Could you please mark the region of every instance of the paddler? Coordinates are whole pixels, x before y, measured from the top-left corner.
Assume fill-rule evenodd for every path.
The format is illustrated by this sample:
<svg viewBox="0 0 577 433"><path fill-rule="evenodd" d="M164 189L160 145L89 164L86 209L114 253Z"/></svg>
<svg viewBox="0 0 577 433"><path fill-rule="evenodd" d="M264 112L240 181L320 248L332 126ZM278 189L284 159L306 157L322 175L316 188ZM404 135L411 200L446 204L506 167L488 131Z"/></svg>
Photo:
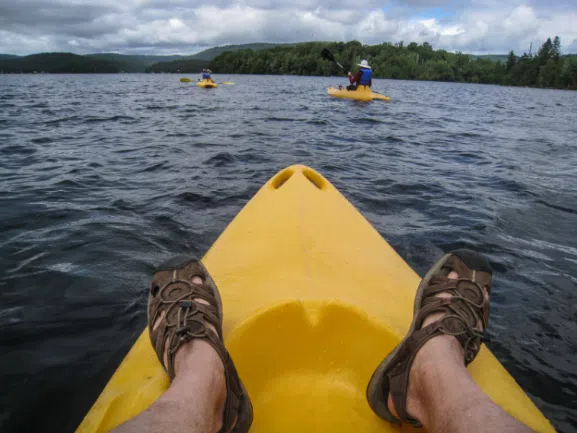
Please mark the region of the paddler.
<svg viewBox="0 0 577 433"><path fill-rule="evenodd" d="M211 77L212 71L209 69L203 69L202 72L202 79L205 80L209 80L212 82L214 82Z"/></svg>
<svg viewBox="0 0 577 433"><path fill-rule="evenodd" d="M347 88L347 90L357 90L358 86L366 86L371 87L372 83L372 69L369 65L367 60L362 60L360 64L357 64L360 68L358 72L353 75L349 70L348 75L351 84Z"/></svg>

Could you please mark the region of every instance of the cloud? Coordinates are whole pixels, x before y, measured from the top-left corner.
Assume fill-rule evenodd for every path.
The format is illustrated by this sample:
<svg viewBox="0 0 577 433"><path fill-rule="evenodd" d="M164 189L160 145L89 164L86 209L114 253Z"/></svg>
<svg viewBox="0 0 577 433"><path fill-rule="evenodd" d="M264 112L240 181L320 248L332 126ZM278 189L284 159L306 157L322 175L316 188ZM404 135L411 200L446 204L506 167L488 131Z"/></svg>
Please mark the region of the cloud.
<svg viewBox="0 0 577 433"><path fill-rule="evenodd" d="M76 4L72 2L68 3L54 1L32 0L3 0L0 3L0 29L21 28L28 26L32 27L37 26L66 26L79 24L89 22L98 18L114 10L112 6L89 4Z"/></svg>
<svg viewBox="0 0 577 433"><path fill-rule="evenodd" d="M314 40L343 41L355 39L368 44L404 41L429 42L436 48L475 53L505 53L512 49L519 53L528 49L531 42L536 49L546 38L559 35L567 52L577 50L577 6L568 0L562 0L551 7L542 0L515 0L505 3L499 0L391 0L382 7L383 3L372 0L365 1L362 8L345 6L341 0L216 0L206 3L195 0L92 0L0 0L0 52L22 54L45 51L70 51L80 53L109 51L154 54L191 53L214 45L256 42L297 42Z"/></svg>

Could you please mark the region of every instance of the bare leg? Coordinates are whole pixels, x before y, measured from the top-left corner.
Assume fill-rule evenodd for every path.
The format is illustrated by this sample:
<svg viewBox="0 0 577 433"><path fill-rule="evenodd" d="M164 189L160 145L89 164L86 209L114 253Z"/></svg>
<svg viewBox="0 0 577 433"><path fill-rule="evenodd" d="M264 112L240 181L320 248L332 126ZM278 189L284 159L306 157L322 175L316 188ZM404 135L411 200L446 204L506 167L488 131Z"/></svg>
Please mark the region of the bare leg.
<svg viewBox="0 0 577 433"><path fill-rule="evenodd" d="M193 340L180 348L176 355L175 362L175 378L166 392L144 412L113 430L113 433L215 433L221 430L224 405L226 398L226 384L224 374L224 367L219 356L212 346L203 340Z"/></svg>
<svg viewBox="0 0 577 433"><path fill-rule="evenodd" d="M488 432L513 433L531 433L532 430L508 414L491 400L475 383L463 363L464 353L462 347L454 337L446 335L431 338L418 352L411 368L407 398L407 408L412 417L419 420L431 433L460 433L464 432L475 433ZM425 319L423 326L438 320L444 313L432 314ZM388 405L391 411L396 414L390 395ZM455 272L451 272L448 278L459 278Z"/></svg>

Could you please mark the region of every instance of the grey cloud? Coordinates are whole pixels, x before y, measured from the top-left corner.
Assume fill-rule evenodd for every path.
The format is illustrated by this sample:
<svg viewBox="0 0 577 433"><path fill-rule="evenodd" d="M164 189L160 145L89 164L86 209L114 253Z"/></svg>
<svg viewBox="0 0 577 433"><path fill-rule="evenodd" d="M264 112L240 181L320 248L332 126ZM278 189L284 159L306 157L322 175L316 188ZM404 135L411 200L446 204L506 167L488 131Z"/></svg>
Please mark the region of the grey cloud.
<svg viewBox="0 0 577 433"><path fill-rule="evenodd" d="M102 0L97 4L81 4L76 0L0 0L0 52L30 53L48 49L79 52L112 51L131 53L190 53L209 46L252 42L296 42L312 40L343 40L358 39L365 43L428 41L438 48L476 52L505 52L512 48L518 51L533 39L550 36L549 31L560 31L566 51L577 51L577 35L567 23L567 11L560 13L543 9L505 5L495 6L497 0L452 0L450 6L455 13L432 23L423 23L429 9L448 4L443 0L399 0L386 4L372 0L362 8L344 6L336 0L295 0L216 0L210 3L185 0L152 0L145 2L138 0ZM569 12L577 15L577 6L573 6ZM536 4L544 0L532 0Z"/></svg>
<svg viewBox="0 0 577 433"><path fill-rule="evenodd" d="M114 12L115 8L111 6L101 5L83 5L79 4L38 0L2 0L0 3L0 28L4 28L11 25L44 25L47 23L52 23L62 26L89 22L107 13Z"/></svg>
<svg viewBox="0 0 577 433"><path fill-rule="evenodd" d="M58 46L62 44L61 38L97 38L101 35L116 31L122 26L122 22L111 21L105 18L118 10L114 7L109 5L92 5L66 4L62 2L53 2L38 0L17 1L13 0L0 0L0 30L9 31L17 35L39 37L59 41ZM0 51L3 45L0 39Z"/></svg>
<svg viewBox="0 0 577 433"><path fill-rule="evenodd" d="M385 7L388 1L372 0L367 0L363 2L362 7L345 7L342 0L214 0L208 3L201 1L173 0L151 0L140 4L134 9L143 10L184 10L191 9L202 6L212 6L222 8L237 6L268 10L281 10L283 9L305 11L325 10L329 11L331 10L352 9L361 11L366 11L372 9Z"/></svg>

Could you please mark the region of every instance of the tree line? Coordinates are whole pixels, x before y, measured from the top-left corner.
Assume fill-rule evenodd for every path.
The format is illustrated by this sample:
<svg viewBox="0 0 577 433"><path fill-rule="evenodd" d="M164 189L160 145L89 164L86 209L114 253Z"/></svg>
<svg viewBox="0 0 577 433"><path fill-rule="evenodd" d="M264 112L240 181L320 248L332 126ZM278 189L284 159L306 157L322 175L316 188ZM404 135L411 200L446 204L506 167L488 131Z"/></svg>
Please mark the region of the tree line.
<svg viewBox="0 0 577 433"><path fill-rule="evenodd" d="M169 72L173 61L175 62L187 60L196 68L192 72L197 72L204 68L208 67L209 60L198 60L183 56L175 55L170 56L138 55L124 55L112 53L102 53L83 55L78 55L70 53L42 53L25 56L17 56L0 54L0 73L124 73L131 73L148 72L157 65L169 65Z"/></svg>
<svg viewBox="0 0 577 433"><path fill-rule="evenodd" d="M183 59L181 60L176 60L168 62L162 62L156 63L146 69L146 73L198 73L205 69L209 67L210 61L206 60L198 59Z"/></svg>
<svg viewBox="0 0 577 433"><path fill-rule="evenodd" d="M402 42L396 44L364 45L357 41L328 43L312 42L255 51L249 50L222 53L211 61L210 68L216 73L308 75L325 76L333 76L342 71L333 63L322 58L320 53L323 48L328 48L334 55L337 61L345 67L345 72L352 69L363 59L367 59L374 70L374 77L379 78L477 83L541 87L565 89L577 89L577 56L561 56L561 40L557 37L552 41L549 37L536 53L525 53L519 57L512 51L501 61L459 53L451 53L444 50L436 50L428 43L418 44L414 42L406 45Z"/></svg>
<svg viewBox="0 0 577 433"><path fill-rule="evenodd" d="M38 72L53 73L116 73L120 71L117 65L113 62L106 60L77 55L70 53L42 53L23 57L5 57L0 59L0 72L5 73L34 73Z"/></svg>

